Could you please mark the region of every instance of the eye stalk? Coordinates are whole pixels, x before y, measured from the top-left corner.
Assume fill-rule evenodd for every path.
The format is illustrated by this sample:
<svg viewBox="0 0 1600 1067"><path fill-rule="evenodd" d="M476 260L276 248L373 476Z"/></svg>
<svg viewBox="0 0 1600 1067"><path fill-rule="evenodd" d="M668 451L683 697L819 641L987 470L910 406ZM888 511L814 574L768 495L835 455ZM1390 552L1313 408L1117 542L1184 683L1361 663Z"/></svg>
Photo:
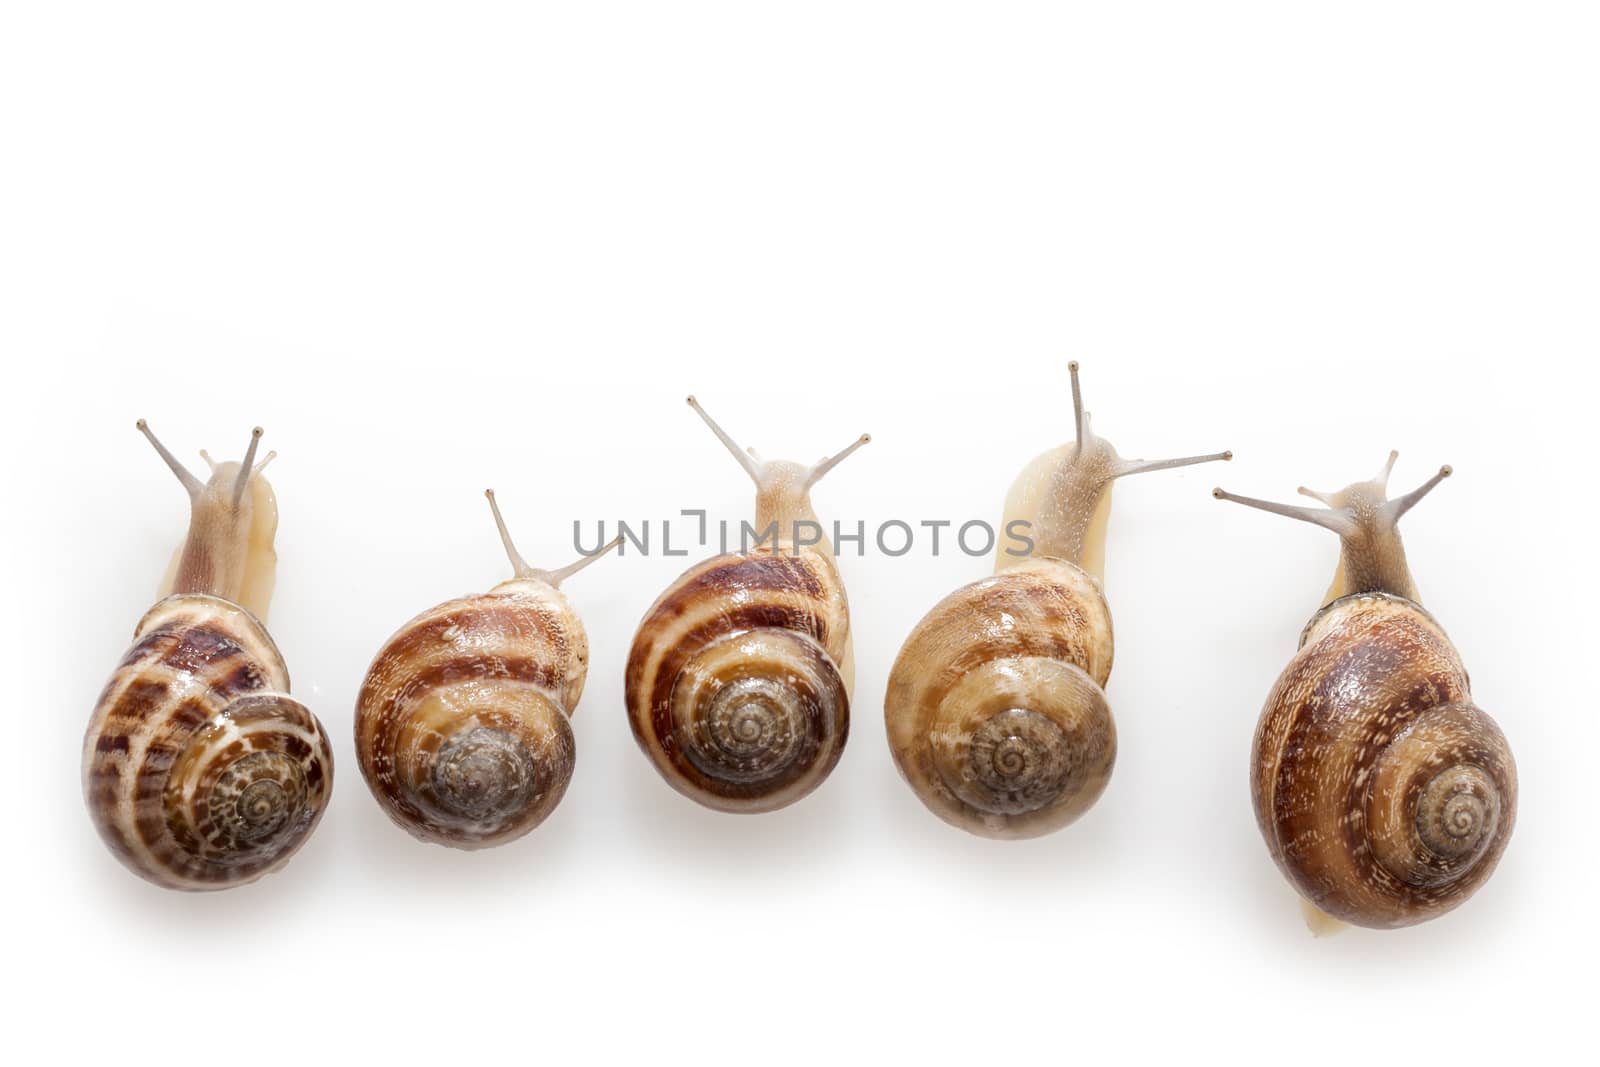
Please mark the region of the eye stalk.
<svg viewBox="0 0 1600 1067"><path fill-rule="evenodd" d="M546 570L530 566L517 550L498 506L493 488L485 490L503 546L514 572L514 580L537 580L556 588L567 578L577 573L620 545L623 539L620 534L593 554L584 556L573 563L555 570Z"/></svg>
<svg viewBox="0 0 1600 1067"><path fill-rule="evenodd" d="M701 418L755 483L757 490L756 525L758 530L764 530L776 523L778 542L783 543L792 540L797 522L817 522L809 500L810 489L840 463L872 439L870 434L863 434L844 449L809 466L781 460L763 460L754 448L742 448L701 406L694 396L689 395L686 402Z"/></svg>
<svg viewBox="0 0 1600 1067"><path fill-rule="evenodd" d="M276 456L276 452L269 452L258 465L254 462L260 439L264 432L262 426L253 427L250 441L243 459L232 478L231 501L234 507L239 507L252 477L260 474ZM155 435L143 418L136 421L136 427L148 440L184 487L191 500L195 500L211 486L208 482L203 482L186 468ZM213 480L231 464L217 464L205 449L200 449L200 455L207 464Z"/></svg>
<svg viewBox="0 0 1600 1067"><path fill-rule="evenodd" d="M694 396L689 395L687 402L715 434L759 488L766 484L777 472L771 469L779 465L800 468L804 474L800 479L803 489L808 490L836 466L862 446L871 441L871 435L865 433L837 454L824 458L810 468L781 461L764 461L753 447L741 449L731 436L707 413Z"/></svg>
<svg viewBox="0 0 1600 1067"><path fill-rule="evenodd" d="M135 424L177 478L190 499L190 525L167 592L207 594L234 601L264 619L273 581L276 505L269 485L260 475L277 454L270 452L257 464L256 457L263 428L255 426L242 461L217 463L203 449L200 454L209 467L209 478L204 482L188 470L156 436L143 418Z"/></svg>
<svg viewBox="0 0 1600 1067"><path fill-rule="evenodd" d="M235 507L239 506L250 479L259 441L264 431L262 427L258 426L253 428L250 442L236 477L233 492L233 503Z"/></svg>
<svg viewBox="0 0 1600 1067"><path fill-rule="evenodd" d="M1387 485L1399 452L1391 451L1385 464L1373 478L1333 492L1321 492L1301 486L1297 492L1322 503L1324 508L1306 507L1233 494L1215 487L1213 497L1323 527L1341 537L1341 561L1327 600L1361 592L1384 592L1421 602L1409 571L1397 521L1454 472L1450 465L1442 466L1437 473L1413 490L1393 499L1387 496Z"/></svg>
<svg viewBox="0 0 1600 1067"><path fill-rule="evenodd" d="M1232 459L1232 451L1157 460L1124 459L1108 441L1094 434L1090 412L1084 409L1078 362L1068 362L1073 408L1074 441L1038 457L1015 481L1005 509L1005 528L1024 521L1035 544L1034 554L1074 561L1098 576L1102 570L1105 528L1109 515L1109 490L1113 482L1126 476ZM1020 560L1002 556L996 561L999 570Z"/></svg>
<svg viewBox="0 0 1600 1067"><path fill-rule="evenodd" d="M183 465L157 437L149 427L145 419L141 418L136 423L136 429L143 434L184 487L191 499L196 498L203 490L205 484L190 472Z"/></svg>

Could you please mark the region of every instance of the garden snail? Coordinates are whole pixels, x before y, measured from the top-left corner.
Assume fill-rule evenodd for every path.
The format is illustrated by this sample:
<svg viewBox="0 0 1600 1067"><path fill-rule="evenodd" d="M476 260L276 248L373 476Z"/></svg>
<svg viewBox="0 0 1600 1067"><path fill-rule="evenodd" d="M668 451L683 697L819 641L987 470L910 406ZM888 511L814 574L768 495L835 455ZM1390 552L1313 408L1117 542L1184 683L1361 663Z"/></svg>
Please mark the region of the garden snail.
<svg viewBox="0 0 1600 1067"><path fill-rule="evenodd" d="M202 452L212 472L204 483L183 467L140 419L138 426L185 487L192 507L188 534L168 573L163 595L137 625L134 642L103 691L86 732L83 767L86 802L101 837L126 867L160 887L211 891L245 883L284 864L313 831L328 801L333 767L328 739L314 714L288 694L290 682L281 656L263 624L273 582L276 499L261 472L273 456L253 464L262 429L256 428L243 461L217 464Z"/></svg>
<svg viewBox="0 0 1600 1067"><path fill-rule="evenodd" d="M392 636L374 658L358 696L355 727L358 764L371 792L393 821L422 840L465 849L497 846L526 834L540 824L562 800L574 768L575 746L569 719L582 694L588 663L588 643L583 625L558 585L621 543L620 538L564 568L548 572L530 567L516 550L491 489L486 494L514 576L485 593L450 600L416 616Z"/></svg>
<svg viewBox="0 0 1600 1067"><path fill-rule="evenodd" d="M756 483L756 531L775 535L743 553L717 555L691 568L660 596L640 623L626 668L626 699L635 739L668 783L681 793L715 810L745 813L772 811L794 802L818 786L837 764L846 741L853 668L847 601L835 561L810 506L809 491L832 468L870 439L866 434L838 454L809 467L785 461L762 461L752 449L746 455L691 397L687 400ZM818 535L817 544L799 534L802 526Z"/></svg>
<svg viewBox="0 0 1600 1067"><path fill-rule="evenodd" d="M1076 440L1041 454L1025 468L1007 495L1004 528L1010 533L1025 521L1035 548L1029 555L1001 548L994 575L960 588L936 605L911 632L892 669L885 698L885 718L891 752L899 771L926 806L945 821L976 834L1000 839L1039 836L1068 825L1095 803L1109 779L1116 753L1115 728L1103 689L1113 662L1112 623L1101 582L1112 482L1127 475L1231 458L1231 452L1158 461L1125 460L1091 430L1082 406L1077 363L1070 363Z"/></svg>
<svg viewBox="0 0 1600 1067"><path fill-rule="evenodd" d="M1490 876L1507 843L1515 818L1516 780L1513 758L1499 727L1471 701L1467 671L1440 625L1420 606L1396 523L1452 470L1447 466L1412 492L1390 500L1386 485L1398 453L1392 453L1377 477L1334 493L1300 492L1327 505L1322 509L1276 504L1214 490L1216 497L1320 525L1339 534L1341 559L1323 606L1303 629L1299 648L1269 694L1256 730L1251 759L1251 792L1258 824L1276 863L1315 912L1307 911L1314 930L1322 927L1317 912L1351 924L1381 928L1405 926L1433 918L1459 905Z"/></svg>

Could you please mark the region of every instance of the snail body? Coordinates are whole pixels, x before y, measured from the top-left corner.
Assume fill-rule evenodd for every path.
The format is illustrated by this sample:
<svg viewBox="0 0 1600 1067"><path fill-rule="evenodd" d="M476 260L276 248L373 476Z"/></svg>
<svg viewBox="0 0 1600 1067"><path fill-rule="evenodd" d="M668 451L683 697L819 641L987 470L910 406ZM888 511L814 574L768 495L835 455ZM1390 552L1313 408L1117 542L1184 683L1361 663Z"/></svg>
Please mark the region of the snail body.
<svg viewBox="0 0 1600 1067"><path fill-rule="evenodd" d="M452 599L420 614L401 627L375 656L357 699L355 729L358 764L371 792L394 822L421 840L469 850L502 844L528 833L546 819L566 793L575 762L575 740L569 720L582 695L588 663L588 642L583 624L559 586L562 581L617 545L619 540L559 571L532 569L517 553L491 490L487 495L515 576L483 594Z"/></svg>
<svg viewBox="0 0 1600 1067"><path fill-rule="evenodd" d="M839 454L810 467L782 461L765 462L739 448L691 397L689 401L757 484L756 528L774 533L748 552L719 554L689 569L646 611L632 646L624 680L630 725L641 749L672 788L708 807L726 812L755 813L782 808L814 790L837 764L847 738L854 670L847 600L835 560L821 536L808 496L815 482L868 439L865 435ZM816 545L795 532L802 528L819 532Z"/></svg>
<svg viewBox="0 0 1600 1067"><path fill-rule="evenodd" d="M1365 927L1390 928L1424 922L1458 906L1489 878L1508 842L1515 819L1517 774L1508 743L1496 723L1473 703L1466 667L1444 630L1421 605L1397 530L1398 519L1452 472L1448 466L1404 497L1387 498L1387 484L1396 456L1393 452L1378 476L1335 493L1301 492L1327 504L1325 510L1277 504L1215 490L1215 496L1330 528L1342 537L1341 561L1324 604L1303 630L1298 650L1273 686L1257 724L1250 762L1251 794L1258 825L1276 864L1305 901L1313 929L1326 930L1324 917Z"/></svg>
<svg viewBox="0 0 1600 1067"><path fill-rule="evenodd" d="M210 480L202 483L165 449L141 419L139 427L182 482L192 501L189 531L163 585L163 596L136 627L135 641L104 688L85 734L83 774L87 806L101 838L126 866L155 885L184 890L213 890L243 884L283 865L308 837L325 809L331 787L332 759L328 739L316 717L289 693L289 678L281 655L263 624L273 582L276 503L270 487L254 459L261 430L255 430L243 463L212 463Z"/></svg>
<svg viewBox="0 0 1600 1067"><path fill-rule="evenodd" d="M953 825L985 837L1020 838L1043 835L1070 824L1092 806L1108 783L1117 752L1115 728L1104 690L1113 662L1114 643L1110 610L1101 585L1112 482L1130 474L1231 458L1227 453L1158 461L1122 460L1108 442L1094 435L1082 406L1077 364L1071 364L1076 440L1042 454L1026 467L1007 496L1004 529L1028 529L1034 551L1021 556L1000 548L995 575L959 588L934 607L911 632L894 663L885 697L885 723L891 753L903 778L932 812Z"/></svg>

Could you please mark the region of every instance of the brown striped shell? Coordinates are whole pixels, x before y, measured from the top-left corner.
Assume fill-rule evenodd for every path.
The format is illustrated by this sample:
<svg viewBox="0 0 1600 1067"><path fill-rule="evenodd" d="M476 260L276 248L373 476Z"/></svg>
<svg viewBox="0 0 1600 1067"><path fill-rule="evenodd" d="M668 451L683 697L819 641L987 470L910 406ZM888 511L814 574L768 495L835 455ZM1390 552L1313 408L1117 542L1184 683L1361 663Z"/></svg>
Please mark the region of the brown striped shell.
<svg viewBox="0 0 1600 1067"><path fill-rule="evenodd" d="M1065 560L1041 557L960 588L936 605L912 632L893 666L885 699L885 719L891 751L899 771L930 810L952 825L992 838L1039 836L1067 825L1092 806L1109 780L1116 753L1115 729L1103 688L1112 666L1113 644L1110 611L1097 583L1084 570Z"/></svg>
<svg viewBox="0 0 1600 1067"><path fill-rule="evenodd" d="M626 698L635 739L669 784L685 795L716 810L747 813L771 811L800 799L820 784L837 764L848 736L850 632L846 596L831 559L808 549L785 548L715 556L691 568L658 599L642 620L626 668Z"/></svg>
<svg viewBox="0 0 1600 1067"><path fill-rule="evenodd" d="M289 680L281 655L259 620L237 604L207 594L169 595L154 606L137 626L134 643L103 690L84 739L84 786L88 807L97 830L116 856L134 872L159 885L184 890L213 890L248 882L284 864L312 832L327 805L333 760L323 727L305 706L288 695Z"/></svg>
<svg viewBox="0 0 1600 1067"><path fill-rule="evenodd" d="M575 745L569 717L583 693L589 650L584 628L564 595L545 580L522 578L502 583L489 593L455 599L420 614L394 634L373 659L356 704L356 748L360 769L375 798L396 823L424 841L468 849L503 844L534 829L554 810L567 789L575 762Z"/></svg>
<svg viewBox="0 0 1600 1067"><path fill-rule="evenodd" d="M1507 843L1516 817L1516 774L1509 745L1492 719L1472 704L1467 673L1443 629L1418 604L1399 596L1371 591L1335 600L1316 615L1303 633L1301 646L1272 689L1258 725L1251 757L1252 794L1257 820L1275 861L1303 896L1324 912L1346 922L1369 927L1399 927L1425 921L1458 906L1491 875Z"/></svg>

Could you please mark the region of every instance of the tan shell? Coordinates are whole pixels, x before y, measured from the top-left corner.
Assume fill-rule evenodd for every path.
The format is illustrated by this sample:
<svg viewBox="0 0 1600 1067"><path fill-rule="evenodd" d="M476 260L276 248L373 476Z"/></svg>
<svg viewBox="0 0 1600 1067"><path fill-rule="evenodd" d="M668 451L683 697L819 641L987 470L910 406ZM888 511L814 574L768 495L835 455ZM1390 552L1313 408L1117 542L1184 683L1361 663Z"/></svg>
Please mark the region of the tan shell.
<svg viewBox="0 0 1600 1067"><path fill-rule="evenodd" d="M569 715L582 697L589 651L584 628L562 592L541 580L520 579L504 583L489 593L455 599L416 616L391 637L374 659L357 700L356 745L359 766L372 793L395 822L422 840L460 848L486 847L510 841L534 829L554 810L568 787L576 756Z"/></svg>
<svg viewBox="0 0 1600 1067"><path fill-rule="evenodd" d="M85 735L84 792L95 827L115 855L134 872L162 887L210 891L248 882L284 864L312 832L327 805L333 762L326 734L309 709L288 695L289 681L281 656L260 621L234 602L203 594L181 594L161 599L138 624L134 642L102 693Z"/></svg>
<svg viewBox="0 0 1600 1067"><path fill-rule="evenodd" d="M626 669L626 696L634 738L669 784L685 795L716 810L750 813L774 810L800 799L822 782L838 762L847 738L849 707L849 622L845 594L831 560L812 551L787 549L715 556L691 568L656 601L640 624Z"/></svg>
<svg viewBox="0 0 1600 1067"><path fill-rule="evenodd" d="M1116 757L1115 729L1102 687L1112 667L1113 645L1110 611L1097 583L1082 568L1063 560L1040 557L960 588L938 603L916 627L893 666L885 699L885 719L891 753L902 775L930 810L951 824L986 837L1007 838L1038 836L1069 824L1092 805L1106 786Z"/></svg>
<svg viewBox="0 0 1600 1067"><path fill-rule="evenodd" d="M1467 673L1443 630L1422 608L1407 599L1383 593L1363 593L1336 600L1312 618L1300 647L1269 696L1257 728L1251 762L1252 793L1257 819L1275 861L1303 896L1324 912L1346 922L1369 927L1401 927L1433 918L1459 905L1491 875L1507 843L1516 817L1516 774L1510 749L1494 721L1472 704Z"/></svg>

